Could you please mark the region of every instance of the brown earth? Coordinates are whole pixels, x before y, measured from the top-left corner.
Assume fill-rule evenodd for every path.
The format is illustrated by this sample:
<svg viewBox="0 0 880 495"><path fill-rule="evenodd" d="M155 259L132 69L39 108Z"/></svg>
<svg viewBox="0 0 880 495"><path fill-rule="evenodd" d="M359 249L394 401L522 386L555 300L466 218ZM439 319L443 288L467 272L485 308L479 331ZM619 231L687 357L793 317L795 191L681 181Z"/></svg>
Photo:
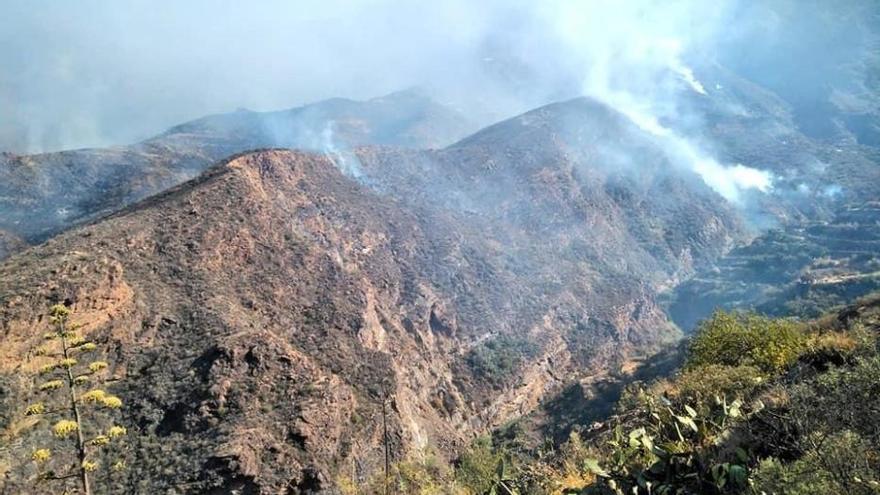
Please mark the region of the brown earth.
<svg viewBox="0 0 880 495"><path fill-rule="evenodd" d="M338 472L364 479L377 471L382 459L382 398L387 395L391 453L395 459L426 454L452 455L475 436L533 409L572 379L603 372L652 351L676 334L654 301L654 285L608 261L630 249L643 259L642 247L627 234L617 243L581 250L594 235L595 217L571 225L567 237L544 238L539 219L550 203L523 211L531 224L512 222L500 229L488 206L478 213L453 208L429 208L431 202L379 194L342 175L328 158L291 151L264 151L236 157L196 179L92 225L71 230L0 264L0 319L4 345L0 354L2 426L9 432L21 414L28 381L18 376L30 350L45 330L46 306L57 301L68 303L87 334L105 348L116 380L110 388L125 401L124 416L130 427L130 469L115 486L100 486L100 492L183 493L305 493L329 488ZM8 461L13 467L30 453L27 434L12 438ZM512 192L541 183L543 175L571 173L549 170L529 175ZM361 155L382 162L382 150L361 150ZM675 262L651 262L665 270Z"/></svg>

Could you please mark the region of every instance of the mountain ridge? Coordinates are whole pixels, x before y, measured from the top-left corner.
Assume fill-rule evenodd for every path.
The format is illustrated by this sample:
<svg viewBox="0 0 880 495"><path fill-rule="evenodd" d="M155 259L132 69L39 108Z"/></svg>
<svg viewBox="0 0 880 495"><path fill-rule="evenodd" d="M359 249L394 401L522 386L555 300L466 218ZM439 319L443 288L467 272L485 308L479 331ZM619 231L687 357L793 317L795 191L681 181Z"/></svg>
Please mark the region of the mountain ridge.
<svg viewBox="0 0 880 495"><path fill-rule="evenodd" d="M98 149L73 150L32 155L0 154L0 227L32 244L40 242L76 223L96 218L192 178L218 160L250 149L282 146L334 152L359 144L391 144L427 147L469 127L463 117L416 91L409 91L361 102L353 100L327 101L279 112L240 112L207 117L177 126L156 137L132 145Z"/></svg>
<svg viewBox="0 0 880 495"><path fill-rule="evenodd" d="M582 266L575 252L557 252L506 251L506 231L490 228L489 219L410 203L377 192L343 175L327 156L284 150L267 150L234 156L207 170L202 176L95 222L75 228L0 263L0 326L7 342L1 354L0 387L8 399L30 389L11 372L34 343L48 301L67 301L84 334L107 348L115 380L111 390L124 400L138 466L122 482L133 491L164 491L169 478L204 490L309 490L329 487L340 466L352 466L364 476L377 470L382 458L379 412L386 393L391 399L388 426L395 459L417 454L429 444L442 456L451 456L476 435L531 410L575 375L587 380L650 352L676 336L654 299L653 290L637 278L585 269L564 278L550 277L553 266ZM21 412L16 404L0 403L8 423ZM170 469L174 476L155 476Z"/></svg>

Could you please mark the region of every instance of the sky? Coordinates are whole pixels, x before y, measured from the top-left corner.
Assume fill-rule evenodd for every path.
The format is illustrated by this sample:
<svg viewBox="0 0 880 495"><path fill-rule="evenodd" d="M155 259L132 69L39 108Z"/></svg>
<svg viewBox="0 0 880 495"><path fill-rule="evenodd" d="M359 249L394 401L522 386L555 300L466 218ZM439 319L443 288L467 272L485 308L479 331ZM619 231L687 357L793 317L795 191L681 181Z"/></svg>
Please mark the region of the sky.
<svg viewBox="0 0 880 495"><path fill-rule="evenodd" d="M704 2L519 1L507 0L425 2L393 0L195 1L0 0L0 149L30 152L127 143L148 137L172 125L208 114L244 108L267 110L286 108L330 97L367 98L414 86L427 87L448 103L485 112L486 118L504 117L559 98L576 96L585 84L594 88L637 73L644 79L678 52L713 36L721 9L700 7ZM666 45L652 47L653 39L664 36Z"/></svg>

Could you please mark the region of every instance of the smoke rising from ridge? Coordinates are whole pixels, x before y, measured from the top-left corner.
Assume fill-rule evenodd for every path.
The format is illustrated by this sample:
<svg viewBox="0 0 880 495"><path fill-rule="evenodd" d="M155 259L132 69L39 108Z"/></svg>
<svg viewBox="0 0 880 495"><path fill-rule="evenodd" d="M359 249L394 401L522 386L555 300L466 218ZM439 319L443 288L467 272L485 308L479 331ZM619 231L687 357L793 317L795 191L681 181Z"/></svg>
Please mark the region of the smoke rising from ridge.
<svg viewBox="0 0 880 495"><path fill-rule="evenodd" d="M688 102L695 98L713 98L714 88L701 82L699 67L752 57L763 39L777 39L795 4L788 0L777 0L759 8L741 0L724 0L720 2L635 0L624 2L594 0L409 2L402 0L264 2L159 2L153 1L105 2L86 0L79 2L3 2L0 36L0 150L31 152L128 143L159 133L167 127L200 116L244 107L270 111L336 96L365 99L415 85L483 125L552 101L585 94L613 107L661 140L670 159L692 169L727 199L737 200L742 189L770 190L773 177L746 164L719 163L697 138L669 124L691 119Z"/></svg>

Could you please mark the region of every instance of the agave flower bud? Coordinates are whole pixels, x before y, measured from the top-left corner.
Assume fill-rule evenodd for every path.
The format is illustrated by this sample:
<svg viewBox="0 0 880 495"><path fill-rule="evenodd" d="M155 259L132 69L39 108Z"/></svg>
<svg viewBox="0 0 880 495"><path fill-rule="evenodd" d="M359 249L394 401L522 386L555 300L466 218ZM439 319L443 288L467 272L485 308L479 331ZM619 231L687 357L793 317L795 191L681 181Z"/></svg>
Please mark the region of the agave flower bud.
<svg viewBox="0 0 880 495"><path fill-rule="evenodd" d="M59 420L53 427L53 433L58 437L63 438L68 436L74 432L78 430L78 426L76 422L71 420Z"/></svg>
<svg viewBox="0 0 880 495"><path fill-rule="evenodd" d="M32 454L31 459L38 463L42 463L48 461L51 457L51 451L48 449L42 448L35 450Z"/></svg>

